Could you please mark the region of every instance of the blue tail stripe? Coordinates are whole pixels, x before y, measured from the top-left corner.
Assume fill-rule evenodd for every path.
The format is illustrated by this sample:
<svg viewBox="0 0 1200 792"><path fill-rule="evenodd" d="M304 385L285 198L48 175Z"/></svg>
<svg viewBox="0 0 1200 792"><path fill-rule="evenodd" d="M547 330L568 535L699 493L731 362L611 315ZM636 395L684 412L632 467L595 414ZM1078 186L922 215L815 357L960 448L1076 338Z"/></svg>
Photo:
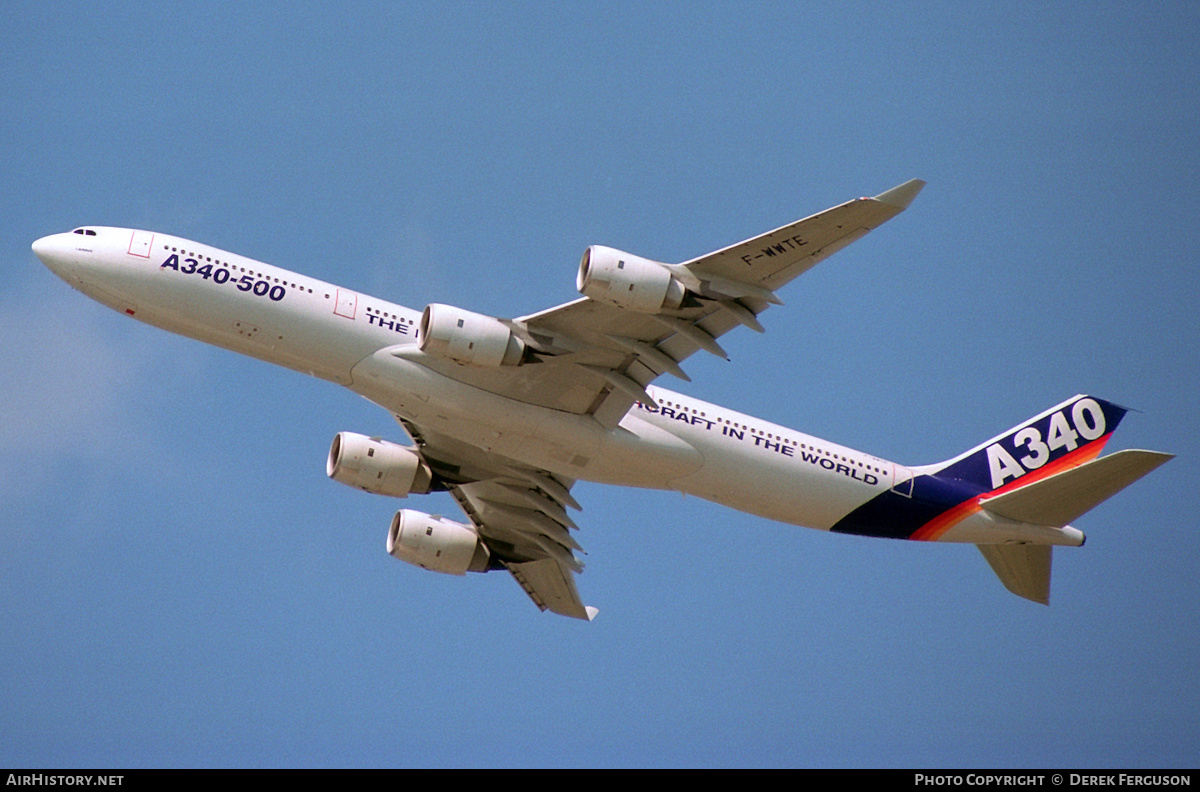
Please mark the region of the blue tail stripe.
<svg viewBox="0 0 1200 792"><path fill-rule="evenodd" d="M919 529L948 510L980 494L980 490L958 481L946 480L934 476L922 475L914 479L911 497L889 490L878 495L843 518L830 529L834 532L885 538L908 539Z"/></svg>
<svg viewBox="0 0 1200 792"><path fill-rule="evenodd" d="M931 474L915 476L911 496L891 491L881 493L843 518L830 529L834 532L889 538L907 539L928 523L953 508L983 493L995 490L1070 453L1074 450L1109 435L1119 424L1128 410L1105 400L1081 395L1067 401L995 438L960 457L951 460Z"/></svg>

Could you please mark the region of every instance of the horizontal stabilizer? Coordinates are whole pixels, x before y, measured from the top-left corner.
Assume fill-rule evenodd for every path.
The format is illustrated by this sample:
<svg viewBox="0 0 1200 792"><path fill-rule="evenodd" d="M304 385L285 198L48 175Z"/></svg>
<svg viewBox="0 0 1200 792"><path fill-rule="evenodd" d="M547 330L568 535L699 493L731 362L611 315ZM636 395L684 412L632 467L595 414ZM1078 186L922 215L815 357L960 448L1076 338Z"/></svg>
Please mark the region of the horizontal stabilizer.
<svg viewBox="0 0 1200 792"><path fill-rule="evenodd" d="M1007 544L1003 545L976 545L1005 587L1014 594L1038 603L1049 605L1052 556L1052 547L1048 545Z"/></svg>
<svg viewBox="0 0 1200 792"><path fill-rule="evenodd" d="M1020 522L1047 526L1062 527L1171 459L1174 455L1144 450L1126 450L1103 457L1008 492L980 501L982 508L996 515Z"/></svg>

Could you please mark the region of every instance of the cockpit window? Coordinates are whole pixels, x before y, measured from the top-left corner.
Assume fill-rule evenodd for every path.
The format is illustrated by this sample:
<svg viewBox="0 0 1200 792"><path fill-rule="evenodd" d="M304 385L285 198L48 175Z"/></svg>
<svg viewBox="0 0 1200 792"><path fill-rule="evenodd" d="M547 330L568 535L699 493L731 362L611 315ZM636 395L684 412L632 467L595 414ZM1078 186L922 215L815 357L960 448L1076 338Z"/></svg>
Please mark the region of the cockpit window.
<svg viewBox="0 0 1200 792"><path fill-rule="evenodd" d="M98 234L93 230L80 228L75 230L71 233L91 236L95 236Z"/></svg>

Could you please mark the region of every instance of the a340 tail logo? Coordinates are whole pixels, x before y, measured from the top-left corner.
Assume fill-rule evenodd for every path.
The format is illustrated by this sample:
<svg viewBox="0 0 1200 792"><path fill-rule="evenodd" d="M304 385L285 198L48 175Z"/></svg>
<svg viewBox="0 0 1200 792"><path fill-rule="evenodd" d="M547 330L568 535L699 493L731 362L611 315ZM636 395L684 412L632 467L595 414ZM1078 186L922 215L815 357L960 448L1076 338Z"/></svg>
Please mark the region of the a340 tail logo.
<svg viewBox="0 0 1200 792"><path fill-rule="evenodd" d="M1107 429L1104 411L1095 399L1083 398L1071 405L1069 409L1065 408L1045 417L1033 424L1022 428L1003 440L1012 443L1011 452L998 441L985 449L993 489L998 489L1011 479L1015 479L1040 468L1050 461L1073 451L1080 446L1103 436Z"/></svg>

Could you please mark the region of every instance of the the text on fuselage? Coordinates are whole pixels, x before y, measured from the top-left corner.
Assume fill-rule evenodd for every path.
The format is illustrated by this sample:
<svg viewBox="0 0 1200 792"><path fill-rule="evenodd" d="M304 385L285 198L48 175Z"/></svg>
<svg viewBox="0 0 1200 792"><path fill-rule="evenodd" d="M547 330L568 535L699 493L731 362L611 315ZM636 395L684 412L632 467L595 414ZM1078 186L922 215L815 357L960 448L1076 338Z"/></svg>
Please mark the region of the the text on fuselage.
<svg viewBox="0 0 1200 792"><path fill-rule="evenodd" d="M736 442L751 443L764 451L776 453L814 465L831 472L843 475L867 485L875 485L879 483L879 478L873 474L813 450L796 448L780 438L768 438L745 429L738 429L723 423L719 424L702 416L667 406L655 408L638 401L636 404L638 408L647 412L658 414L665 418L684 422L710 432L720 425L720 435Z"/></svg>
<svg viewBox="0 0 1200 792"><path fill-rule="evenodd" d="M222 266L214 267L211 262L202 264L197 258L186 257L181 260L179 254L172 254L160 266L160 270L171 269L185 275L199 275L205 280L220 285L231 283L239 290L260 297L266 297L275 302L283 300L286 295L286 288L280 284L272 284L264 279L257 279L251 275L243 275L236 280L230 270Z"/></svg>
<svg viewBox="0 0 1200 792"><path fill-rule="evenodd" d="M390 320L367 311L368 325L377 325L382 328L389 329L403 335L410 335L410 326L400 319ZM415 326L411 328L412 336L416 337L418 330Z"/></svg>

